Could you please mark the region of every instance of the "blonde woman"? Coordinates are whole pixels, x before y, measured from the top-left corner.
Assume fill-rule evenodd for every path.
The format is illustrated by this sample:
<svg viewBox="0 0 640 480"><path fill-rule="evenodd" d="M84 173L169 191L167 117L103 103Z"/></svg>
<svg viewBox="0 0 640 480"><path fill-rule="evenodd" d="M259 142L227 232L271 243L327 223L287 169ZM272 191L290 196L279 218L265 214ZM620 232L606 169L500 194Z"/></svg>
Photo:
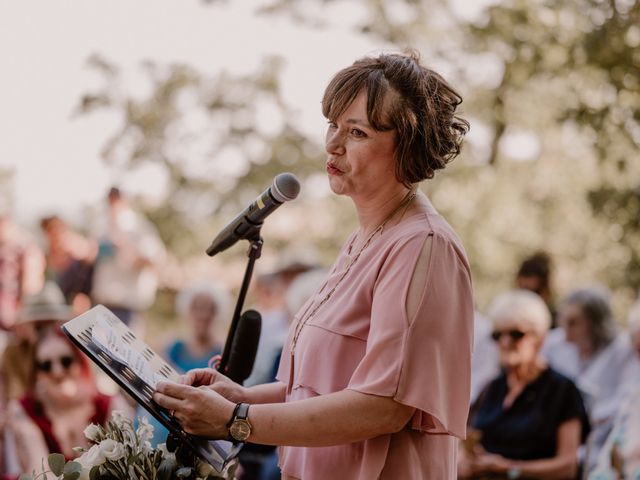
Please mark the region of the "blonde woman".
<svg viewBox="0 0 640 480"><path fill-rule="evenodd" d="M487 475L505 478L576 478L578 470L577 452L589 429L585 410L581 396L573 382L549 367L540 355L540 349L550 325L550 314L547 306L539 296L527 290L516 290L501 295L494 300L488 312L493 328L492 336L498 347L502 373L488 385L473 407L470 422L471 427L479 437L478 445L463 450L459 472L462 477L477 478Z"/></svg>

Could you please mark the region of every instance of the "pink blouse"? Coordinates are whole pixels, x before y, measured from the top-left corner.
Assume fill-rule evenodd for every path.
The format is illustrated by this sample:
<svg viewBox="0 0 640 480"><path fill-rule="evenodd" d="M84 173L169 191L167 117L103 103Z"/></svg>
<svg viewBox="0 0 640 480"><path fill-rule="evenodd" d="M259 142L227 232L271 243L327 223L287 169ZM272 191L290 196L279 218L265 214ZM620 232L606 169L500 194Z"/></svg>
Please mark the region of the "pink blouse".
<svg viewBox="0 0 640 480"><path fill-rule="evenodd" d="M327 282L302 308L295 318L283 351L277 379L289 386L286 400L290 402L349 389L368 394L391 397L397 402L416 408L414 416L404 429L394 434L384 435L360 442L328 447L281 447L280 464L284 476L307 480L338 478L361 480L382 479L456 479L456 437L464 438L469 405L473 306L470 269L462 245L450 226L434 211L412 215L397 225L386 228L364 251L327 303L322 306L302 330L296 346L292 373L291 348L296 323L310 302L319 302L338 280L350 261L345 245L329 274ZM429 235L432 239L427 276L417 314L412 318L406 318L406 297L418 257Z"/></svg>

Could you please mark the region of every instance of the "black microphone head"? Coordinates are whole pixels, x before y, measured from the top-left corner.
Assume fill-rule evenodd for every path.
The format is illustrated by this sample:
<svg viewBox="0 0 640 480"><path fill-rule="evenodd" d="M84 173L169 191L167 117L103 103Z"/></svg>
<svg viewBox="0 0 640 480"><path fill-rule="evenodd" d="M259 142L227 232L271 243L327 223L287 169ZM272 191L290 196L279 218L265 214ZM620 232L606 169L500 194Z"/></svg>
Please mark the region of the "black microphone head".
<svg viewBox="0 0 640 480"><path fill-rule="evenodd" d="M282 202L293 200L298 196L300 189L300 184L296 176L291 173L286 172L278 175L274 178L271 193L276 200Z"/></svg>
<svg viewBox="0 0 640 480"><path fill-rule="evenodd" d="M238 383L242 383L252 372L261 332L261 317L260 313L254 310L247 310L240 317L230 351L227 367L225 374L231 379Z"/></svg>

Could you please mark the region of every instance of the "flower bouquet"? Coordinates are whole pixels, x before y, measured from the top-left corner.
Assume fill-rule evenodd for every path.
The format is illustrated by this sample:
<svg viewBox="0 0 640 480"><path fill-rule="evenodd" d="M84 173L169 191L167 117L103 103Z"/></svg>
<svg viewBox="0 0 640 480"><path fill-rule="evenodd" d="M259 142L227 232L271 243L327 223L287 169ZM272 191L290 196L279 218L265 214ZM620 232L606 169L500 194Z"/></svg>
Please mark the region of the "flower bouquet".
<svg viewBox="0 0 640 480"><path fill-rule="evenodd" d="M48 480L52 474L58 480L167 480L179 479L192 480L234 479L238 461L231 461L222 473L218 473L212 466L204 462L187 450L180 447L170 436L166 444L160 444L157 448L153 448L149 441L153 436L153 426L149 424L146 417L139 417L139 427L135 430L132 421L118 411L114 411L105 428L91 423L83 432L93 445L89 449L78 447L73 449L83 454L74 460L65 462L64 456L58 453L50 454L47 459L48 469L43 464L42 473L22 474L18 480Z"/></svg>

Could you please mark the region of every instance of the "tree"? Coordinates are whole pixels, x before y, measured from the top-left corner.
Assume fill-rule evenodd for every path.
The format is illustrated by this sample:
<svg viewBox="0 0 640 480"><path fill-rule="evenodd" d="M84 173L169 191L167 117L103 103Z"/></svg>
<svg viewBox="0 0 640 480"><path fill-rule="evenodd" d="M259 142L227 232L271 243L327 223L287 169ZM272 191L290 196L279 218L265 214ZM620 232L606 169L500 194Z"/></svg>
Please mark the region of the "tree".
<svg viewBox="0 0 640 480"><path fill-rule="evenodd" d="M568 3L557 0L507 0L489 6L473 17L444 1L382 0L347 2L340 0L318 0L301 3L288 0L274 0L257 5L259 14L285 17L321 29L330 24L345 5L358 8L359 15L353 15L353 29L393 48L416 47L426 62L443 72L464 94L463 112L472 122L472 131L462 155L448 170L423 186L462 237L471 259L479 305L483 306L492 296L511 285L519 259L535 250L547 249L555 259L559 294L585 283L601 282L614 290L617 307L621 313L640 287L639 162L635 161L640 141L639 0L580 0ZM216 211L218 218L228 218L260 192L276 173L290 168L311 181L323 156L319 144L295 128L294 114L279 93L280 58L268 58L255 74L241 77L222 73L211 79L185 65L146 65L153 92L146 98L134 98L118 87L118 71L96 57L92 62L105 73L106 88L83 99L82 112L108 107L125 112L122 127L105 146L105 159L133 166L140 162L154 162L168 171L168 203L150 212L170 245L186 257L221 225L201 229L201 220ZM342 200L328 197L313 202L326 204L312 223L300 208L295 236L302 242L316 243L330 257L355 221L351 213L334 205ZM259 108L268 108L280 122L277 127L265 132L259 121ZM274 245L283 246L291 241L281 236ZM206 157L208 167L193 165Z"/></svg>

